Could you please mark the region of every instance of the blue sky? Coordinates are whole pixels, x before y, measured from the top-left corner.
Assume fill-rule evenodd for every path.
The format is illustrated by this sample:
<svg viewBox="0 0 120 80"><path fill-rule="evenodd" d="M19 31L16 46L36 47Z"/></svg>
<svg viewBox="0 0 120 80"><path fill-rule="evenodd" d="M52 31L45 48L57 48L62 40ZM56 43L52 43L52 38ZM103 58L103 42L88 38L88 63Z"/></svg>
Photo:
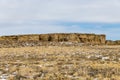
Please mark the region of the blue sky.
<svg viewBox="0 0 120 80"><path fill-rule="evenodd" d="M50 33L62 33L60 32L67 33L73 32L78 33L88 33L105 34L107 35L107 39L116 40L120 40L120 34L119 36L120 28L120 0L0 0L0 35L6 35L25 34L31 34Z"/></svg>

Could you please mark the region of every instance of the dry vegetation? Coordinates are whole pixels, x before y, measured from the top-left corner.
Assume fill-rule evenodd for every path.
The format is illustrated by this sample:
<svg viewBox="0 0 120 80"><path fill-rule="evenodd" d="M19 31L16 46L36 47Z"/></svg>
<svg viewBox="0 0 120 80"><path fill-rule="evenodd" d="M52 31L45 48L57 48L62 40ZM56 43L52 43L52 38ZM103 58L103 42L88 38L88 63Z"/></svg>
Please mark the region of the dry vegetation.
<svg viewBox="0 0 120 80"><path fill-rule="evenodd" d="M43 46L39 47L31 47L11 48L0 48L0 80L120 80L120 46L71 46L67 47L53 46Z"/></svg>

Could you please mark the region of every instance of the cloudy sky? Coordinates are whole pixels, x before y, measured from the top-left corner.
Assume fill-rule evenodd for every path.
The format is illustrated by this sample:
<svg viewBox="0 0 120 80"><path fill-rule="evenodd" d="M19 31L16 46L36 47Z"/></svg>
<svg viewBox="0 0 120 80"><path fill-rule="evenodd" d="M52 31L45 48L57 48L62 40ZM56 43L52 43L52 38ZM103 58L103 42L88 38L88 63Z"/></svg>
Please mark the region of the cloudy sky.
<svg viewBox="0 0 120 80"><path fill-rule="evenodd" d="M120 39L120 0L0 0L0 35L6 35L25 34L30 34L49 33L56 33L65 32L63 33L69 32L88 33L105 34L107 35L107 39L117 40Z"/></svg>

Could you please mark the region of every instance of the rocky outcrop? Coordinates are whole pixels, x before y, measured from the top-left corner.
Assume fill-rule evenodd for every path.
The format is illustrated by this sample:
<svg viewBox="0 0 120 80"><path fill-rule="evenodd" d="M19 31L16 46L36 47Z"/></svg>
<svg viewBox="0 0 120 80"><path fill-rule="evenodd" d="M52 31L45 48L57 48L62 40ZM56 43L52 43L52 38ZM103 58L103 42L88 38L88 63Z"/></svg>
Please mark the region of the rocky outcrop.
<svg viewBox="0 0 120 80"><path fill-rule="evenodd" d="M120 40L113 41L111 40L106 40L105 44L108 45L120 45Z"/></svg>
<svg viewBox="0 0 120 80"><path fill-rule="evenodd" d="M33 42L35 45L43 43L56 42L54 43L63 42L70 42L77 43L92 44L105 44L106 40L106 36L104 35L88 34L72 33L56 33L54 34L37 34L25 35L21 35L5 36L1 36L0 39L0 45L13 45L11 46L15 45L13 46L17 45L32 44L33 46Z"/></svg>
<svg viewBox="0 0 120 80"><path fill-rule="evenodd" d="M16 41L21 41L19 42L24 41L39 41L39 35L20 35L20 37L19 35L17 39L19 39Z"/></svg>
<svg viewBox="0 0 120 80"><path fill-rule="evenodd" d="M100 35L90 34L86 34L72 33L69 34L63 33L59 34L45 34L39 35L40 42L41 41L46 41L59 42L79 42L83 43L96 44L105 44L105 39L106 41L105 37L106 39L105 35Z"/></svg>

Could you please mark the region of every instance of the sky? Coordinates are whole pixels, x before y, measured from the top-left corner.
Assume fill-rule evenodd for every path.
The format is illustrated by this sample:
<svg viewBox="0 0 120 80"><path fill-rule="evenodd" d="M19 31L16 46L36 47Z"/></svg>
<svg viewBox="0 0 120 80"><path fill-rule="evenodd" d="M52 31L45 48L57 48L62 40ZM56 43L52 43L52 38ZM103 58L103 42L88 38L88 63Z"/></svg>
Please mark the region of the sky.
<svg viewBox="0 0 120 80"><path fill-rule="evenodd" d="M0 0L0 35L8 35L27 34L32 34L51 33L89 33L102 34L106 34L108 40L120 40L120 34L119 36L120 30L120 0Z"/></svg>

